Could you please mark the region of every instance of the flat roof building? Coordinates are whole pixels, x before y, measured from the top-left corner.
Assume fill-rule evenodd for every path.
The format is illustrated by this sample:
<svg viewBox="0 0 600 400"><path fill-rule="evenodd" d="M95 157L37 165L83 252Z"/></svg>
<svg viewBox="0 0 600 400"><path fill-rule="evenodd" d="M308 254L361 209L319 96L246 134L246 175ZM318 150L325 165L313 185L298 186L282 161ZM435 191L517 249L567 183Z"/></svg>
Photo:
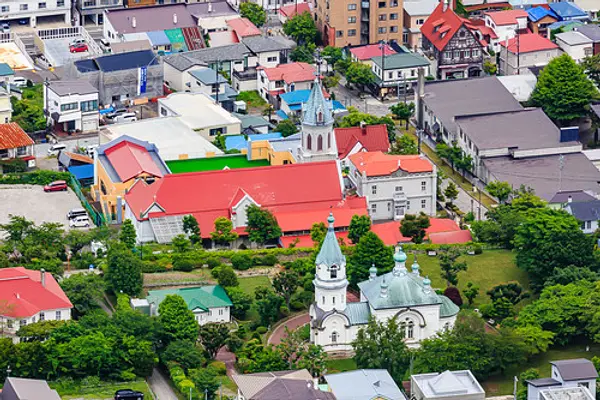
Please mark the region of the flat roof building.
<svg viewBox="0 0 600 400"><path fill-rule="evenodd" d="M477 380L469 370L455 371L447 371L440 373L434 373L415 375L411 375L411 399L418 400L448 400L452 399L461 400L481 400L485 399L485 392Z"/></svg>

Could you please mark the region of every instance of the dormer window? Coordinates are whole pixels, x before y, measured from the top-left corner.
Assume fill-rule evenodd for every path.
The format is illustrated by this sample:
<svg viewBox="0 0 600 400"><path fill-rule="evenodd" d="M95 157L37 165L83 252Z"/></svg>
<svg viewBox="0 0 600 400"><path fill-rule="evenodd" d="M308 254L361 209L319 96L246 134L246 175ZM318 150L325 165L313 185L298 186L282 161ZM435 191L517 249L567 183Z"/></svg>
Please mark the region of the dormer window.
<svg viewBox="0 0 600 400"><path fill-rule="evenodd" d="M333 279L337 279L338 267L337 265L332 265L330 269L330 278Z"/></svg>

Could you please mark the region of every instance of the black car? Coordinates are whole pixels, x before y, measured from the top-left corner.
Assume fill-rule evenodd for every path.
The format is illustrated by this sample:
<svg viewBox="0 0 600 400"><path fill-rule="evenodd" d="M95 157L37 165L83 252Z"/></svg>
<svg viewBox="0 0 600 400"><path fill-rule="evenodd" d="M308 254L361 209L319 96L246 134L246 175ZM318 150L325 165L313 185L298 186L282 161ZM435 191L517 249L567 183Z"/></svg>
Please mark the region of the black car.
<svg viewBox="0 0 600 400"><path fill-rule="evenodd" d="M121 389L123 390L119 390L115 393L114 400L144 400L144 394L140 392L131 390L132 389Z"/></svg>

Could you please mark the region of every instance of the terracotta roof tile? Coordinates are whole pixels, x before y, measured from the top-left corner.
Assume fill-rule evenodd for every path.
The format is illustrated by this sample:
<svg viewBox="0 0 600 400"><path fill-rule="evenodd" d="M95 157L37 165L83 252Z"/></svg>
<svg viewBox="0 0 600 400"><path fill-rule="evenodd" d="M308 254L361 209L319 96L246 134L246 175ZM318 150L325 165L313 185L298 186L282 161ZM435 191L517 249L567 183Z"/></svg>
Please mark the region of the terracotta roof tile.
<svg viewBox="0 0 600 400"><path fill-rule="evenodd" d="M288 18L290 18L297 14L302 14L306 12L311 12L310 5L311 4L304 2L306 3L292 4L281 7L279 12Z"/></svg>
<svg viewBox="0 0 600 400"><path fill-rule="evenodd" d="M296 82L314 81L315 77L315 73L316 71L314 67L307 63L301 62L292 62L294 63L281 64L276 67L268 68L260 68L266 73L267 77L270 81L277 81L282 80L289 84Z"/></svg>
<svg viewBox="0 0 600 400"><path fill-rule="evenodd" d="M389 175L399 170L402 170L410 173L429 172L433 172L433 166L430 161L417 155L390 155L380 152L359 152L350 156L349 158L359 172L371 176L382 176Z"/></svg>
<svg viewBox="0 0 600 400"><path fill-rule="evenodd" d="M508 40L508 50L513 53L524 53L542 51L546 50L557 49L557 45L548 39L540 35L532 33L518 35L518 42L516 37ZM507 48L507 41L501 41L500 44L503 48Z"/></svg>
<svg viewBox="0 0 600 400"><path fill-rule="evenodd" d="M386 152L389 150L390 146L387 129L387 125L382 124L380 125L369 125L363 128L359 127L343 128L336 128L334 132L336 136L336 142L338 149L338 155L340 159L345 159L355 146L358 142L361 144L363 149L367 151L379 151Z"/></svg>
<svg viewBox="0 0 600 400"><path fill-rule="evenodd" d="M519 18L523 18L527 19L528 15L527 11L523 10L518 9L514 10L506 10L491 12L486 12L485 15L489 16L496 25L513 25L518 23L517 20Z"/></svg>
<svg viewBox="0 0 600 400"><path fill-rule="evenodd" d="M252 36L256 36L261 35L261 31L249 20L246 18L236 18L227 21L228 27L236 33L239 38L242 38Z"/></svg>
<svg viewBox="0 0 600 400"><path fill-rule="evenodd" d="M0 149L10 149L32 145L34 145L34 141L25 133L17 123L11 122L13 123L0 124Z"/></svg>
<svg viewBox="0 0 600 400"><path fill-rule="evenodd" d="M127 141L123 141L104 151L105 155L112 165L122 182L126 182L142 173L146 173L156 177L162 177L163 174L145 147Z"/></svg>
<svg viewBox="0 0 600 400"><path fill-rule="evenodd" d="M441 2L421 27L421 32L438 50L442 51L451 39L464 23L464 19L460 17L453 11L451 7L447 7ZM441 35L444 31L446 35Z"/></svg>

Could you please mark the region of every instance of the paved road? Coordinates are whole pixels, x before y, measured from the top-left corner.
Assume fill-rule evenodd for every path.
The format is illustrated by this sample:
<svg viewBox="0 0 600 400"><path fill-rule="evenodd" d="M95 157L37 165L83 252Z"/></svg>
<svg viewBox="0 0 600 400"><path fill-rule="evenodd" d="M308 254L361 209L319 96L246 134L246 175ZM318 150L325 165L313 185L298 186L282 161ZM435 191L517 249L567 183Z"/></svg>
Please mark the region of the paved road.
<svg viewBox="0 0 600 400"><path fill-rule="evenodd" d="M360 99L357 90L351 90L345 87L346 79L342 77L339 84L336 88L332 88L332 90L335 94L335 98L347 107L351 106L356 108L360 111L378 116L384 116L390 113L389 107L396 102L392 101L387 101L383 103L369 94L370 93L365 93L365 99Z"/></svg>
<svg viewBox="0 0 600 400"><path fill-rule="evenodd" d="M99 139L98 135L93 137L90 137L78 139L74 139L60 140L59 143L67 145L67 151L73 151L77 147L86 147L92 145L99 145ZM48 148L52 145L49 143L41 143L35 145L35 153L37 157L43 157L47 156Z"/></svg>
<svg viewBox="0 0 600 400"><path fill-rule="evenodd" d="M308 313L306 313L291 318L278 326L273 332L269 338L268 341L269 344L277 345L280 344L282 339L286 336L285 327L292 331L310 322L310 317Z"/></svg>
<svg viewBox="0 0 600 400"><path fill-rule="evenodd" d="M156 368L154 368L151 376L147 380L147 381L157 400L178 400L177 396L169 384L168 379L163 375L161 371Z"/></svg>
<svg viewBox="0 0 600 400"><path fill-rule="evenodd" d="M476 195L472 196L463 189L455 182L457 188L459 193L457 199L453 202L460 210L466 213L472 211L474 213L476 220L478 220L479 208L480 204ZM486 216L487 208L483 205L481 205L481 220L486 220ZM450 181L447 177L441 184L442 190L446 190L445 189ZM462 178L455 178L453 177L455 181Z"/></svg>

